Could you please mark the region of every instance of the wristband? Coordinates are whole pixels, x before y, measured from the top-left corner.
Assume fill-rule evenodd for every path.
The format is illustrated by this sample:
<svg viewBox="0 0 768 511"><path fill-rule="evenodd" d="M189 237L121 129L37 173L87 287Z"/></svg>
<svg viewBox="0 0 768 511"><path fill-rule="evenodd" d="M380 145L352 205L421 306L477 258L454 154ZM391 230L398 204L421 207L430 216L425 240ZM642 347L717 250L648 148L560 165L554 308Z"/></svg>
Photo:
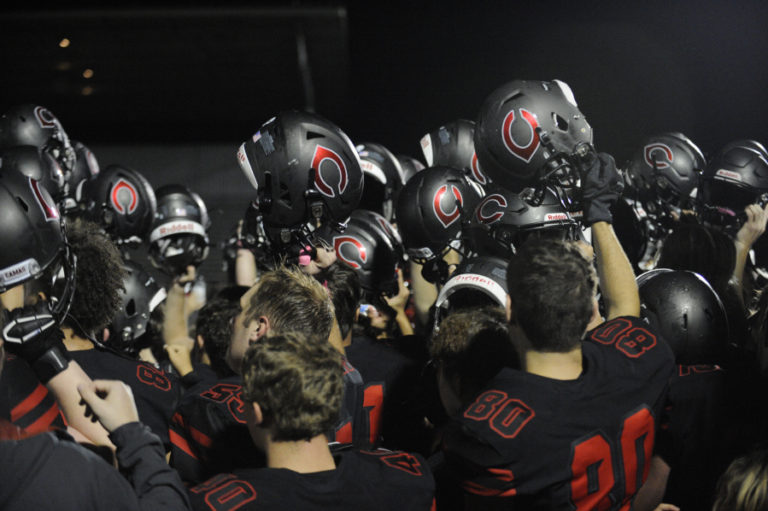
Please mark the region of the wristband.
<svg viewBox="0 0 768 511"><path fill-rule="evenodd" d="M61 349L57 346L53 346L46 351L31 364L32 368L41 382L46 385L53 377L67 369L68 365L72 358L66 349Z"/></svg>

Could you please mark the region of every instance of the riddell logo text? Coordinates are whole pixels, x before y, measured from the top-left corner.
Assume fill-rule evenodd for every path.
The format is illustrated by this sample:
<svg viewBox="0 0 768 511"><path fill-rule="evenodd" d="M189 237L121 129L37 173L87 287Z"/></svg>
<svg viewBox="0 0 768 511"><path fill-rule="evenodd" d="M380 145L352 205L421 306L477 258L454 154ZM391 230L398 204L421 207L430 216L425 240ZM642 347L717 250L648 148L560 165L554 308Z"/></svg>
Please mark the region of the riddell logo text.
<svg viewBox="0 0 768 511"><path fill-rule="evenodd" d="M193 232L195 225L192 223L186 223L184 224L175 224L169 227L160 227L159 232L160 236L164 236L181 232Z"/></svg>

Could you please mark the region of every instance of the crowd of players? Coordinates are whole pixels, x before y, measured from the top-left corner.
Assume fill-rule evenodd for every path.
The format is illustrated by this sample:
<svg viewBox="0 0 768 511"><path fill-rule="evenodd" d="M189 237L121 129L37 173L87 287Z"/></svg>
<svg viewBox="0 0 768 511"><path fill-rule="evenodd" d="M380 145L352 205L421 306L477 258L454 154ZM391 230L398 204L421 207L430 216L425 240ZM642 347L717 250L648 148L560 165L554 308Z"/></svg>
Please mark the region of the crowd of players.
<svg viewBox="0 0 768 511"><path fill-rule="evenodd" d="M0 509L515 509L764 509L768 504L768 465L764 386L768 365L768 247L761 245L768 216L768 151L756 140L737 140L708 155L681 132L650 135L626 163L594 148L591 128L565 82L516 80L502 85L486 98L475 121L458 118L426 133L420 142L423 159L394 154L378 142L353 143L339 127L317 113L280 111L235 151L254 196L223 249L228 268L228 285L205 289L197 270L208 255L210 221L202 197L181 183L154 189L139 171L114 163L102 169L86 145L70 140L60 121L45 106L14 105L0 117L0 293L2 336L0 370ZM147 263L168 278L157 283ZM148 261L137 259L135 247L144 247Z"/></svg>

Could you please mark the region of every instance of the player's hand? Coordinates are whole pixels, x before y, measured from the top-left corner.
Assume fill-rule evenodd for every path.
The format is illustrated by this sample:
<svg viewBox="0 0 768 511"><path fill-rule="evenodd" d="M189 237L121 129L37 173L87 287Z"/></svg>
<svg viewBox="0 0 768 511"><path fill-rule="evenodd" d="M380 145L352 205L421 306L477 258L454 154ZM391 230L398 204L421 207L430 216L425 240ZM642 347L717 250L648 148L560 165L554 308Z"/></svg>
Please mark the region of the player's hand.
<svg viewBox="0 0 768 511"><path fill-rule="evenodd" d="M193 366L191 356L191 346L194 341L188 339L189 342L177 343L165 346L168 357L174 367L182 377L193 371Z"/></svg>
<svg viewBox="0 0 768 511"><path fill-rule="evenodd" d="M131 389L125 383L115 380L95 380L92 382L78 385L78 391L82 398L81 404L86 404L86 416L91 418L94 423L97 419L109 433L113 432L123 425L140 420Z"/></svg>
<svg viewBox="0 0 768 511"><path fill-rule="evenodd" d="M397 312L401 312L405 310L411 293L409 288L405 284L402 269L397 268L398 288L398 293L391 297L383 297L386 303Z"/></svg>
<svg viewBox="0 0 768 511"><path fill-rule="evenodd" d="M736 235L735 240L736 244L740 245L744 248L749 249L754 243L765 231L768 220L768 204L763 209L757 204L750 204L745 209L747 220L739 230Z"/></svg>
<svg viewBox="0 0 768 511"><path fill-rule="evenodd" d="M63 334L51 312L47 302L40 300L35 304L14 309L10 311L3 311L3 323L2 336L6 350L25 360L35 371L37 375L43 383L47 383L53 376L66 369L71 358L63 344Z"/></svg>
<svg viewBox="0 0 768 511"><path fill-rule="evenodd" d="M616 167L614 158L606 153L598 153L597 157L593 162L581 175L581 184L584 215L583 220L588 225L601 221L612 223L611 207L621 195L624 184L623 179Z"/></svg>

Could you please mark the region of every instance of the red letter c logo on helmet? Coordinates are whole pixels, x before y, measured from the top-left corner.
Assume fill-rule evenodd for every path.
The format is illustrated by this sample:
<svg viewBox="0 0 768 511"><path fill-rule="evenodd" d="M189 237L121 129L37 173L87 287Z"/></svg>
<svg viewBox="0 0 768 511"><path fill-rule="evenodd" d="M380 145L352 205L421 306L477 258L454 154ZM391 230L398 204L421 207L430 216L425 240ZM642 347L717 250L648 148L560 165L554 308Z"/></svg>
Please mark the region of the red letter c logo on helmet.
<svg viewBox="0 0 768 511"><path fill-rule="evenodd" d="M455 199L455 203L452 211L448 212L443 210L441 202L448 189L448 185L442 185L437 191L433 200L433 209L438 219L446 228L455 222L459 218L461 213L459 207L459 206L463 205L463 198L459 189L455 186L451 184L451 190Z"/></svg>
<svg viewBox="0 0 768 511"><path fill-rule="evenodd" d="M651 168L662 169L669 168L674 156L670 147L664 144L659 143L655 143L644 146L644 156L646 164Z"/></svg>
<svg viewBox="0 0 768 511"><path fill-rule="evenodd" d="M126 215L133 213L137 208L139 200L137 191L133 185L121 177L113 187L110 193L110 199L113 209L121 214Z"/></svg>
<svg viewBox="0 0 768 511"><path fill-rule="evenodd" d="M508 113L503 121L502 136L503 142L506 148L516 157L527 163L530 161L540 145L540 139L536 129L538 126L538 122L534 114L524 108L519 109L521 119L530 129L531 133L530 140L524 145L519 144L515 141L511 131L512 126L515 119L515 111L513 110Z"/></svg>
<svg viewBox="0 0 768 511"><path fill-rule="evenodd" d="M367 260L367 254L365 246L357 239L351 236L342 236L333 238L334 249L338 258L354 269L360 269ZM346 257L343 253L343 249L345 245L352 245L351 257Z"/></svg>
<svg viewBox="0 0 768 511"><path fill-rule="evenodd" d="M483 172L481 171L476 152L473 152L471 163L471 168L472 174L477 182L484 185L487 184L487 179Z"/></svg>
<svg viewBox="0 0 768 511"><path fill-rule="evenodd" d="M322 167L328 168L329 164L337 170L339 174L338 190L340 194L344 192L347 186L348 180L348 175L345 163L341 157L335 151L317 144L311 165L315 172L315 185L319 192L328 197L336 197L335 189L323 178Z"/></svg>
<svg viewBox="0 0 768 511"><path fill-rule="evenodd" d="M57 123L57 119L53 115L46 107L38 106L34 108L34 113L39 125L43 128L52 128L56 127Z"/></svg>
<svg viewBox="0 0 768 511"><path fill-rule="evenodd" d="M491 224L496 222L501 219L504 215L503 209L506 208L508 204L504 196L497 194L493 194L486 197L477 208L477 219L484 224ZM494 203L502 208L502 211L495 211L495 207L491 209L488 215L485 211L487 204Z"/></svg>

